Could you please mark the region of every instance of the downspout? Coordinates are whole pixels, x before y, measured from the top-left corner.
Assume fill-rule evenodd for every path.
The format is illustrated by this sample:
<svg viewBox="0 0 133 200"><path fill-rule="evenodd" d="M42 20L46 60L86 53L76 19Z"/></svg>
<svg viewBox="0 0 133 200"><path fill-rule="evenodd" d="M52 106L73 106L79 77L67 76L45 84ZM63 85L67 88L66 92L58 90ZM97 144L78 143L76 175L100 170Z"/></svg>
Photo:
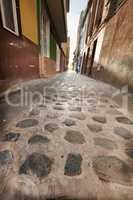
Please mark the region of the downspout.
<svg viewBox="0 0 133 200"><path fill-rule="evenodd" d="M42 11L43 5L43 1L39 0L37 0L38 12L38 33L39 37L38 35L39 45L39 72L40 78L42 78L46 76L46 73L44 59L44 41L45 43L44 38L44 33L43 29L44 27L43 15Z"/></svg>

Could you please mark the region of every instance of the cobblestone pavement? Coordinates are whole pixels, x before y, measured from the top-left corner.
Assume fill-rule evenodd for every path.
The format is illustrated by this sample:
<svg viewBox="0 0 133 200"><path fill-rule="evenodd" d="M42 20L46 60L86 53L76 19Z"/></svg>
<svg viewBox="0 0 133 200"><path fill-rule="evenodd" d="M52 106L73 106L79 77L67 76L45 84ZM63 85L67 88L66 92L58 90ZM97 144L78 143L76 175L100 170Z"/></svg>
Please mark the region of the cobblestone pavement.
<svg viewBox="0 0 133 200"><path fill-rule="evenodd" d="M32 81L25 85L27 93L39 92L45 97L43 102L38 103L38 95L34 95L34 105L27 105L19 107L11 107L1 100L0 105L1 113L0 160L0 200L43 199L47 198L50 199L77 199L100 200L133 200L133 117L123 113L119 107L111 98L117 89L105 84L74 73L63 73L48 81L40 80ZM9 96L14 103L20 102L20 92Z"/></svg>

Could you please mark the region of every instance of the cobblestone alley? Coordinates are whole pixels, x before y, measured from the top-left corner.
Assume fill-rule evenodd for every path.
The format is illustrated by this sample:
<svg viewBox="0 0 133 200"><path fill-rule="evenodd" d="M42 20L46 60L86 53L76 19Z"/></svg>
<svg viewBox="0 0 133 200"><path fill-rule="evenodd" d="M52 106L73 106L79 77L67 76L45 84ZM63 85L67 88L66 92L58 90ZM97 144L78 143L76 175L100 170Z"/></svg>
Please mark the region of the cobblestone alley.
<svg viewBox="0 0 133 200"><path fill-rule="evenodd" d="M41 199L78 199L101 200L133 200L133 125L132 116L125 115L121 112L121 108L112 100L112 96L117 90L111 86L77 74L68 72L56 76L49 80L36 80L25 83L23 87L26 88L27 93L38 91L44 97L44 101L38 104L38 96L34 94L34 105L26 105L19 107L8 106L2 98L0 104L0 109L3 110L1 122L0 163L0 200ZM10 101L13 103L19 103L21 99L20 91L10 95Z"/></svg>

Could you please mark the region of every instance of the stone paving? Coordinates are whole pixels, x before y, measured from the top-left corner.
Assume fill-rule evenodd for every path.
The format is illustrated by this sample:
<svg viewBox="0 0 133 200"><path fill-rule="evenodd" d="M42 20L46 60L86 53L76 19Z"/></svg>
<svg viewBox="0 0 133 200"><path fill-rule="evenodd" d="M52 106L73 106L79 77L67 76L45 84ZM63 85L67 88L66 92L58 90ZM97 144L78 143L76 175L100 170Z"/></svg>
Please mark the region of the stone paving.
<svg viewBox="0 0 133 200"><path fill-rule="evenodd" d="M128 114L124 114L119 106L111 98L116 89L108 85L74 73L64 73L47 81L39 80L31 81L28 85L27 92L31 92L39 91L43 96L45 101L38 104L37 97L33 106L29 105L17 108L10 107L3 100L0 104L0 109L6 111L1 115L0 156L0 200L19 200L70 199L107 200L133 200L133 117ZM11 96L14 102L18 102L20 93ZM43 92L45 88L46 93Z"/></svg>

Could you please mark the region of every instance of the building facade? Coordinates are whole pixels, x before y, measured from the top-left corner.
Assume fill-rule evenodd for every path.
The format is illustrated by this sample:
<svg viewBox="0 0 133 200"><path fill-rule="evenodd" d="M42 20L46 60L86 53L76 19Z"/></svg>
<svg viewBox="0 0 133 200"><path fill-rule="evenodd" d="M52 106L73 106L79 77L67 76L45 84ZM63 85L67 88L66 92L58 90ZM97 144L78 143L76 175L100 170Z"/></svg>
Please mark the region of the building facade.
<svg viewBox="0 0 133 200"><path fill-rule="evenodd" d="M57 0L55 5L52 0L0 0L0 60L0 79L3 80L27 79L43 77L47 77L51 75L61 71L67 68L66 64L67 56L63 50L62 43L67 43L67 12L69 12L69 0ZM62 65L66 65L63 68Z"/></svg>
<svg viewBox="0 0 133 200"><path fill-rule="evenodd" d="M85 43L87 46L87 50L83 52L85 53L83 64L80 66L82 74L90 75L93 77L113 83L118 86L128 84L132 89L133 87L133 53L132 55L133 49L133 11L132 13L133 5L133 0L88 0L87 11L88 21L86 39Z"/></svg>
<svg viewBox="0 0 133 200"><path fill-rule="evenodd" d="M82 51L83 53L84 42L83 44L84 36L84 31L83 33L84 25L83 20L85 15L85 11L83 10L81 13L78 27L77 36L77 40L76 49L74 53L74 57L73 62L74 68L78 73L80 66L81 68L81 64L83 59Z"/></svg>

